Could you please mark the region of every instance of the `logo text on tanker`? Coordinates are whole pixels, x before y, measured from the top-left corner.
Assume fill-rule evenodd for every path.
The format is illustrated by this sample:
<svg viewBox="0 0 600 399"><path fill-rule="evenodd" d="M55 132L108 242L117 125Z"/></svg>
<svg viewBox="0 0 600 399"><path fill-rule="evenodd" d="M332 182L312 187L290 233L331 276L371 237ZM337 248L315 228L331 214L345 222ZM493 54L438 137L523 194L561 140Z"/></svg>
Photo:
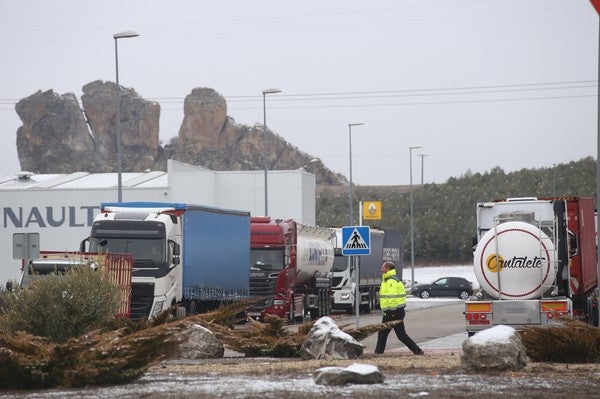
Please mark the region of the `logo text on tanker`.
<svg viewBox="0 0 600 399"><path fill-rule="evenodd" d="M541 268L541 264L546 261L546 258L538 256L535 256L532 258L528 256L522 256L520 257L514 256L510 259L506 260L500 255L495 253L491 253L486 259L486 266L488 270L494 273L498 272L505 268L517 269L521 268L526 269L537 268Z"/></svg>

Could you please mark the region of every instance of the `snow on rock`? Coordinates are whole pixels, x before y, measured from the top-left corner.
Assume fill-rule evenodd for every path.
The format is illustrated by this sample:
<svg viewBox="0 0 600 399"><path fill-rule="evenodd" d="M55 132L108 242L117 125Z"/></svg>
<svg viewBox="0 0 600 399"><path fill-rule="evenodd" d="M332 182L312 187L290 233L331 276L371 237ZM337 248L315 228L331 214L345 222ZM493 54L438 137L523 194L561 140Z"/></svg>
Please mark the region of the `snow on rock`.
<svg viewBox="0 0 600 399"><path fill-rule="evenodd" d="M527 359L525 353L525 349L517 332L514 328L503 325L499 325L479 332L463 342L463 354L461 358L462 367L470 371L484 371L493 370L502 371L509 370L516 371L522 369L527 363Z"/></svg>
<svg viewBox="0 0 600 399"><path fill-rule="evenodd" d="M309 332L300 349L303 359L313 358L318 359L351 359L360 357L363 353L364 347L350 335L340 330L333 320L329 317L325 316L317 320Z"/></svg>
<svg viewBox="0 0 600 399"><path fill-rule="evenodd" d="M324 367L316 370L312 377L317 385L325 385L334 386L350 384L376 384L384 382L384 377L376 366L364 364L357 364L355 363L345 368L337 367Z"/></svg>

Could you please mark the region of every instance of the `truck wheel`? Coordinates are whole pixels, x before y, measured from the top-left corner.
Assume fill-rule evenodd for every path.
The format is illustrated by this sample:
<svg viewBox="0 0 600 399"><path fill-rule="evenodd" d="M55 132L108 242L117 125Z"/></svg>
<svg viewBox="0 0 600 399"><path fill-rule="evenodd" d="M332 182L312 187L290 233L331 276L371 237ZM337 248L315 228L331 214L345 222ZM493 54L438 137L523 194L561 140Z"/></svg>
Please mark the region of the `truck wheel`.
<svg viewBox="0 0 600 399"><path fill-rule="evenodd" d="M367 299L367 303L365 305L361 305L360 309L361 313L368 314L371 312L371 307L372 301L371 296L371 292L369 291L367 295L368 295Z"/></svg>
<svg viewBox="0 0 600 399"><path fill-rule="evenodd" d="M304 316L305 312L304 303L303 303L301 308L301 312L298 313L300 314L296 314L294 311L294 319L293 317L294 322L296 322L302 324L304 321Z"/></svg>
<svg viewBox="0 0 600 399"><path fill-rule="evenodd" d="M176 313L175 318L178 319L185 318L186 316L186 311L185 307L181 306L178 306L174 309L176 309Z"/></svg>
<svg viewBox="0 0 600 399"><path fill-rule="evenodd" d="M320 313L318 309L316 309L312 308L314 309L309 309L309 312L311 320L316 320L320 317Z"/></svg>

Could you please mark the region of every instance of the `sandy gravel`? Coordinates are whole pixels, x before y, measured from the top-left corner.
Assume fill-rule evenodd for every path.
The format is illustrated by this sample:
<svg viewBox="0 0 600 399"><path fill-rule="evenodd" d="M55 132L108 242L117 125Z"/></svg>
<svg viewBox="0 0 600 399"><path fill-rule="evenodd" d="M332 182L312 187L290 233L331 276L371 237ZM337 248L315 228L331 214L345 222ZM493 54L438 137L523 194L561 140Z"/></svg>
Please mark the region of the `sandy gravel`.
<svg viewBox="0 0 600 399"><path fill-rule="evenodd" d="M393 397L472 398L518 398L522 399L545 398L598 398L600 391L600 364L577 364L531 363L518 372L468 373L461 368L460 352L442 351L428 351L426 356L416 356L406 353L395 353L380 355L365 354L361 359L349 360L316 360L253 358L230 358L190 361L175 360L163 362L149 370L149 375L210 376L219 377L212 381L212 390L203 393L217 393L219 397L269 398L273 397L306 398L326 393L328 398L365 398L385 395ZM353 363L376 365L385 377L385 383L365 386L326 387L314 385L311 374L320 367L331 366L345 367Z"/></svg>

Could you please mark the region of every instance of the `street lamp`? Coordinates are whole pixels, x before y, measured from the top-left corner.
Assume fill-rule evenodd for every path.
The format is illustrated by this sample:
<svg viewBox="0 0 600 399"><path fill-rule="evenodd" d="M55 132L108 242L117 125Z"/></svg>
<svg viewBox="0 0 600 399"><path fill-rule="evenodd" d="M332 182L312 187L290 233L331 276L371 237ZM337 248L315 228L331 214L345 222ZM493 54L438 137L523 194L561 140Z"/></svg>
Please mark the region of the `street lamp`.
<svg viewBox="0 0 600 399"><path fill-rule="evenodd" d="M359 126L365 124L362 122L351 122L348 124L349 130L349 226L353 226L353 192L352 171L352 151L351 138L352 126Z"/></svg>
<svg viewBox="0 0 600 399"><path fill-rule="evenodd" d="M428 156L430 154L419 154L417 155L421 157L421 187L424 183L424 157Z"/></svg>
<svg viewBox="0 0 600 399"><path fill-rule="evenodd" d="M410 229L411 251L411 290L414 285L414 236L413 215L413 191L412 184L413 186L412 179L412 150L422 148L422 146L413 146L409 147L410 169Z"/></svg>
<svg viewBox="0 0 600 399"><path fill-rule="evenodd" d="M553 196L556 197L556 163L554 163L553 166Z"/></svg>
<svg viewBox="0 0 600 399"><path fill-rule="evenodd" d="M120 110L120 88L119 81L118 58L118 47L117 45L118 39L136 37L140 35L132 30L113 34L115 43L115 55L116 77L116 118L117 140L117 159L118 181L118 202L122 202L122 142Z"/></svg>
<svg viewBox="0 0 600 399"><path fill-rule="evenodd" d="M262 91L263 97L263 133L266 134L267 125L266 124L266 95L271 94L280 93L282 90L275 88L269 88L271 89L266 89ZM267 175L268 171L267 162L266 156L265 155L264 172L264 196L265 216L268 216L268 179Z"/></svg>

